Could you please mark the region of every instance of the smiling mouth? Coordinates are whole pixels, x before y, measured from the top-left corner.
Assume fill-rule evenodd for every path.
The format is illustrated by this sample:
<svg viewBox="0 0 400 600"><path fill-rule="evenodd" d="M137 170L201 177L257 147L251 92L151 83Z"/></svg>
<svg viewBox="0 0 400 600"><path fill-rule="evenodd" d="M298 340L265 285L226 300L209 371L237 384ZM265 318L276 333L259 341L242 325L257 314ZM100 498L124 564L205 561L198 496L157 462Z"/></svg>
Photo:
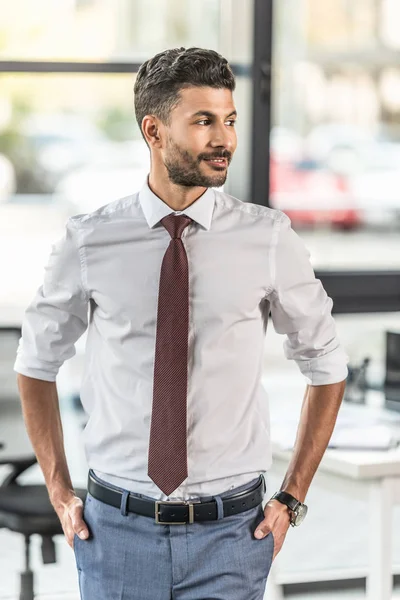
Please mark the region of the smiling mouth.
<svg viewBox="0 0 400 600"><path fill-rule="evenodd" d="M216 158L212 159L204 159L205 161L206 162L212 166L218 167L221 168L226 168L228 163L227 164L227 159L223 158Z"/></svg>

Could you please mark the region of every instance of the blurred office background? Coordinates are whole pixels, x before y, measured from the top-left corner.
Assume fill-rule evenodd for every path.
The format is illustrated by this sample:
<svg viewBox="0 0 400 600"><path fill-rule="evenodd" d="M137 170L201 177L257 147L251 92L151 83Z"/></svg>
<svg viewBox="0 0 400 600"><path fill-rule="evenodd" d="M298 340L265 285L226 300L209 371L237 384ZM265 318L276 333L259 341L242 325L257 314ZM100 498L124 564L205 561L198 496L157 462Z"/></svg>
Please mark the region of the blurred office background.
<svg viewBox="0 0 400 600"><path fill-rule="evenodd" d="M391 446L400 429L400 366L398 362L400 325L400 2L394 0L105 0L0 0L0 328L20 328L24 311L42 281L44 268L53 243L62 236L69 215L88 212L140 188L149 168L149 154L138 129L133 110L133 88L136 72L144 60L167 47L194 46L213 48L228 58L236 74L239 145L224 189L242 200L284 210L307 246L314 269L333 299L337 330L350 358L345 404L347 424L372 427L362 450L341 450L348 474L355 459L380 465L390 453L392 470L378 469L374 483L382 482L381 472L400 478L400 454ZM370 481L344 476L338 488L316 478L309 495L310 514L300 529L290 530L276 566L276 579L282 598L364 598L384 600L392 596L374 595L367 583L373 559L390 562L396 596L400 579L400 541L394 534L385 555L371 555L371 529L378 540L382 531L373 519ZM306 384L296 365L284 358L282 338L269 326L266 338L264 384L270 398L272 429L289 438L300 407ZM75 484L85 486L86 468L80 437L84 416L79 409L79 390L86 336L76 343L76 355L61 368L58 383L68 459ZM78 586L73 555L62 536L56 539L57 563L42 565L39 536L33 536L31 554L38 598L78 600ZM21 537L0 528L0 599L17 599L24 555ZM17 397L13 366L16 337L3 335L0 398ZM271 494L279 487L281 479L279 460L267 479ZM373 451L374 433L382 437L390 431L391 441L386 448ZM22 482L42 481L39 469L35 465L21 477ZM392 532L400 531L400 511L395 507L391 513ZM360 493L350 493L357 483Z"/></svg>

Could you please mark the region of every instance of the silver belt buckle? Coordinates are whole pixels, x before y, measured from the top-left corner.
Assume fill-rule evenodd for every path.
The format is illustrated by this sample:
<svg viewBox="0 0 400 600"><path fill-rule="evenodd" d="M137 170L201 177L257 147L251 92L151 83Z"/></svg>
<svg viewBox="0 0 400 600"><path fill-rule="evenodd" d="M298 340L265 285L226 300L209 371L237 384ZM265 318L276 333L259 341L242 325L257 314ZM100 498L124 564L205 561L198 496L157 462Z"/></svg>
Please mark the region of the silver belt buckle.
<svg viewBox="0 0 400 600"><path fill-rule="evenodd" d="M187 524L187 521L181 522L167 522L159 520L160 514L160 505L189 505L189 522L190 524L194 522L194 504L202 502L200 500L194 501L188 500L190 501L155 501L155 523L163 525L180 525Z"/></svg>

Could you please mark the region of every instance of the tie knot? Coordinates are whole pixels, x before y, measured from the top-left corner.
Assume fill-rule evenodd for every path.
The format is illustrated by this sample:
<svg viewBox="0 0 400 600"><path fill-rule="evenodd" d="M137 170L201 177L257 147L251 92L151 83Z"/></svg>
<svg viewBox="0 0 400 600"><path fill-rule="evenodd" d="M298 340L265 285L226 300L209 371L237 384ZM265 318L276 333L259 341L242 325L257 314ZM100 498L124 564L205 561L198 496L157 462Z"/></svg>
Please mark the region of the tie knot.
<svg viewBox="0 0 400 600"><path fill-rule="evenodd" d="M185 215L175 215L172 213L162 219L161 218L161 222L166 229L170 235L172 239L181 238L182 233L185 228L192 220L191 218Z"/></svg>

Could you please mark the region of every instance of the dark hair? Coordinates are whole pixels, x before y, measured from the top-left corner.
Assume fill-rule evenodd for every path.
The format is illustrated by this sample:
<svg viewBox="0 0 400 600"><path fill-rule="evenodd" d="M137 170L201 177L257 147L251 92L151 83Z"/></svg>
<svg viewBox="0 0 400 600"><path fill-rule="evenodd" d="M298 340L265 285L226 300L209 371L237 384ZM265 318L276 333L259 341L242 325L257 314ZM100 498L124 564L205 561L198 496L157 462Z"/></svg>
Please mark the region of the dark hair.
<svg viewBox="0 0 400 600"><path fill-rule="evenodd" d="M134 101L136 118L141 131L141 124L145 115L154 113L164 124L169 124L170 110L180 101L180 90L190 86L207 86L215 88L226 88L234 92L235 86L235 78L227 60L215 51L207 49L193 47L186 49L182 47L163 51L145 62L140 66L134 86Z"/></svg>

